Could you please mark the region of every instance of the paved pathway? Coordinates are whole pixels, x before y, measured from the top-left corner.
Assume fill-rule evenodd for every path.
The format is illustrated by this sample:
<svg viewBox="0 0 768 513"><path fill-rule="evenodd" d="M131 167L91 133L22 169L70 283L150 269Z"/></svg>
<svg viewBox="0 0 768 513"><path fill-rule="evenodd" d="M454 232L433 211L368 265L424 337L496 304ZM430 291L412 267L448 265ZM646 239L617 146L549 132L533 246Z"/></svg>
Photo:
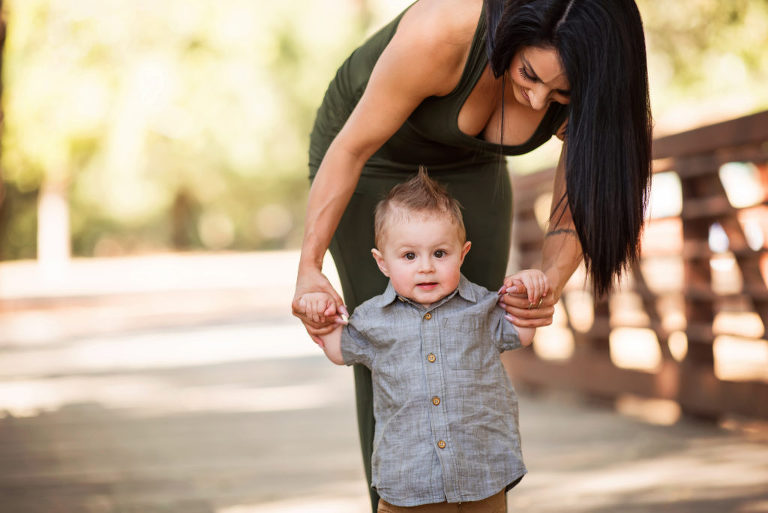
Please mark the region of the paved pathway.
<svg viewBox="0 0 768 513"><path fill-rule="evenodd" d="M285 286L273 282L271 292L252 285L143 294L136 290L109 297L74 294L64 286L57 294L70 299L52 305L41 287L31 299L19 291L5 293L0 319L0 513L224 513L365 512L367 499L357 449L350 370L328 364L293 319L284 314ZM509 496L510 510L531 513L577 512L768 513L768 428L756 422L731 422L731 429L685 421L669 426L652 425L567 396L525 393L521 397L521 427L529 474ZM262 269L274 268L273 255L253 256ZM247 273L254 261L247 259L231 272ZM296 263L283 255L277 260L288 269Z"/></svg>

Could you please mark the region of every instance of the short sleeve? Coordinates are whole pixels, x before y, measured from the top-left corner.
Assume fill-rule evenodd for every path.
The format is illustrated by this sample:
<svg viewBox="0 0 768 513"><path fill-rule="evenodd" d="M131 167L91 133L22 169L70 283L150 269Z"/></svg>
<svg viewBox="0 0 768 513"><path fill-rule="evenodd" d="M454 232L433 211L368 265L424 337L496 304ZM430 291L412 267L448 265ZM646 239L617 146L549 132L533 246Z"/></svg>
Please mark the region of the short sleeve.
<svg viewBox="0 0 768 513"><path fill-rule="evenodd" d="M357 329L354 314L348 325L344 326L342 331L341 346L341 352L345 365L361 364L371 369L373 358L373 347L370 341Z"/></svg>
<svg viewBox="0 0 768 513"><path fill-rule="evenodd" d="M517 329L514 324L504 317L505 311L499 308L494 308L491 312L489 320L489 325L495 347L501 352L517 349L521 347L521 343Z"/></svg>

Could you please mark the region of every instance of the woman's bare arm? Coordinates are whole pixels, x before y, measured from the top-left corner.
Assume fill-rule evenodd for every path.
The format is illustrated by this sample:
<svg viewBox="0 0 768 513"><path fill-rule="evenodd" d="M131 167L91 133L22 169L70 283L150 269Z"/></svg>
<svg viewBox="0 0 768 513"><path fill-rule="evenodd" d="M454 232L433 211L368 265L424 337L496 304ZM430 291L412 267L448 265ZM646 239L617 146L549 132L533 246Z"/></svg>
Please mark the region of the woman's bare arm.
<svg viewBox="0 0 768 513"><path fill-rule="evenodd" d="M582 258L582 249L573 222L566 195L565 170L565 154L568 146L564 144L560 159L557 167L554 181L552 206L550 216L551 221L544 239L542 251L542 269L549 279L554 294L553 301L557 303L566 284L581 262ZM561 203L560 198L565 198Z"/></svg>
<svg viewBox="0 0 768 513"><path fill-rule="evenodd" d="M563 289L571 276L578 267L582 259L582 250L573 223L570 210L566 201L560 201L566 193L565 174L565 163L566 143L563 148L554 179L552 204L550 216L551 222L543 240L541 269L547 276L551 289L538 308L528 308L530 304L524 290L515 291L502 297L505 309L515 319L514 324L521 327L538 327L551 324L555 305L559 299Z"/></svg>
<svg viewBox="0 0 768 513"><path fill-rule="evenodd" d="M400 127L417 106L427 97L446 94L454 88L460 77L473 32L464 28L455 12L446 18L446 5L436 0L422 0L414 5L403 17L396 33L381 55L374 68L365 91L343 128L331 144L319 168L310 191L305 221L305 229L293 306L293 311L304 323L311 336L329 333L334 327L332 318L314 322L301 311L298 300L305 292L327 292L339 307L344 303L321 272L323 257L338 224L355 188L364 164Z"/></svg>

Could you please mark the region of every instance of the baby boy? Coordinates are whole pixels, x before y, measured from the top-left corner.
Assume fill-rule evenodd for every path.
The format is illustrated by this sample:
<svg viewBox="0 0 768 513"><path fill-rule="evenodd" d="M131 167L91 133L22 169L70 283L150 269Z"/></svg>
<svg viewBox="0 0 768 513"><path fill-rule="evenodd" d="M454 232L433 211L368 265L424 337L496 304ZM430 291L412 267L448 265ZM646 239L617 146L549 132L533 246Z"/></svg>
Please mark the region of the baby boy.
<svg viewBox="0 0 768 513"><path fill-rule="evenodd" d="M499 295L469 281L459 271L469 248L459 204L421 169L417 177L395 187L377 207L375 215L375 248L371 250L381 272L391 279L385 292L357 306L348 323L322 338L325 354L336 364L362 364L371 369L374 395L375 436L372 463L372 483L381 497L379 511L408 511L408 507L430 504L472 503L480 511L504 511L505 492L517 483L526 472L520 448L517 399L498 354L531 343L535 329L515 327L497 305ZM505 286L524 285L533 304L550 290L546 277L538 270L524 270L510 277ZM319 315L332 310L329 296L320 293L303 295L301 302L308 313Z"/></svg>

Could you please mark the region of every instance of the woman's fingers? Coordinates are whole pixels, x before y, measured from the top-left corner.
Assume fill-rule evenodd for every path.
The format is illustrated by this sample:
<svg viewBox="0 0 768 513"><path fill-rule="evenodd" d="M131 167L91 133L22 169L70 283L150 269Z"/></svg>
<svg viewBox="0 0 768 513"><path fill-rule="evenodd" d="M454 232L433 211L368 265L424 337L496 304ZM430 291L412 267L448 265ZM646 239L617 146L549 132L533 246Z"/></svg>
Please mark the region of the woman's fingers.
<svg viewBox="0 0 768 513"><path fill-rule="evenodd" d="M505 309L509 313L515 314L516 313L527 318L533 318L548 314L547 308L553 309L554 305L552 300L548 297L544 296L533 302L529 301L528 297L510 296L508 295L501 298L500 303Z"/></svg>
<svg viewBox="0 0 768 513"><path fill-rule="evenodd" d="M552 319L551 315L548 317L543 317L531 319L528 319L517 317L512 314L507 314L506 318L516 326L524 328L538 328L550 325L552 324Z"/></svg>
<svg viewBox="0 0 768 513"><path fill-rule="evenodd" d="M548 325L552 323L552 317L554 313L554 302L552 298L548 296L541 297L541 303L539 306L537 301L533 308L527 295L513 295L507 294L500 297L499 304L511 318L512 322L519 327L540 327Z"/></svg>
<svg viewBox="0 0 768 513"><path fill-rule="evenodd" d="M339 325L335 323L331 323L330 325L316 327L305 324L305 328L308 333L313 339L316 337L328 334L339 328Z"/></svg>

